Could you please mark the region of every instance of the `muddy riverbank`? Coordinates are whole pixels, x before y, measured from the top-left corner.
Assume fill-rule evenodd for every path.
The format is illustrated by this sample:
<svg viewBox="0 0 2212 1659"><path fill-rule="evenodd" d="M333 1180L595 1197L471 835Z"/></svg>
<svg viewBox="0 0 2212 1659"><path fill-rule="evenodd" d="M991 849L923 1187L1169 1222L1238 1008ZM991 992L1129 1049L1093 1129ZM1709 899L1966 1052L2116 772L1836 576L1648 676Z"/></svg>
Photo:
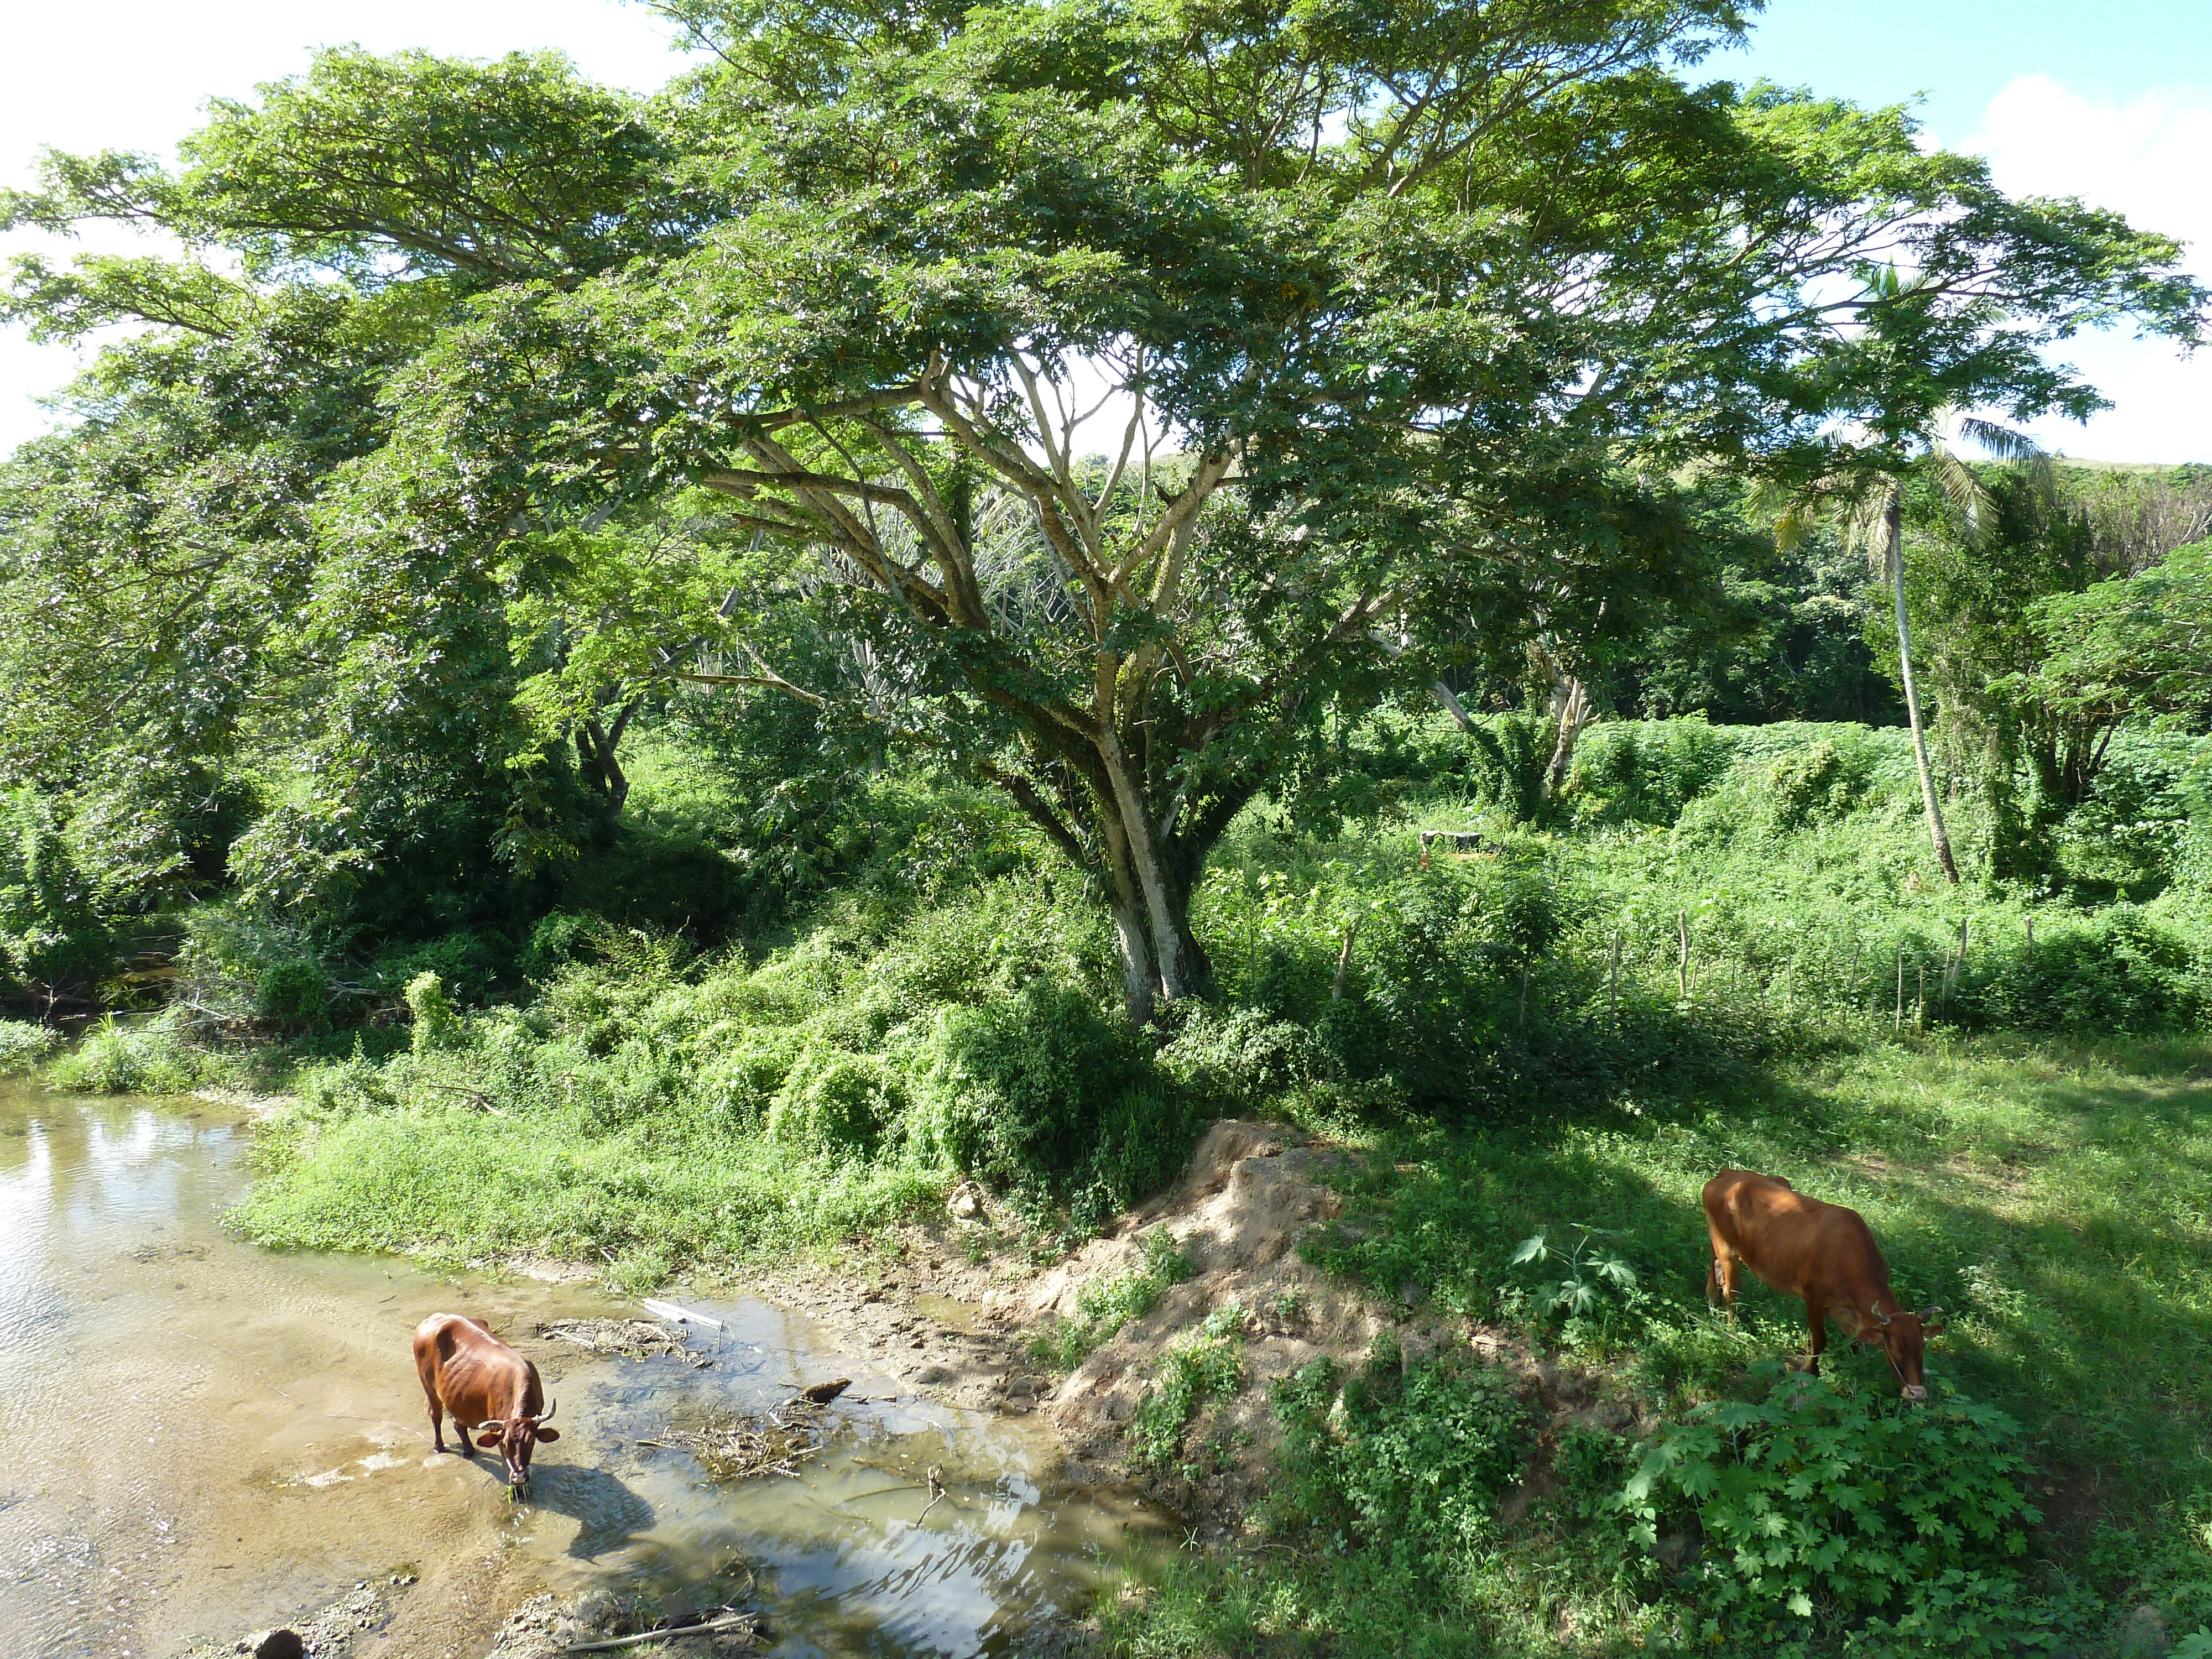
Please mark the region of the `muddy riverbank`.
<svg viewBox="0 0 2212 1659"><path fill-rule="evenodd" d="M684 1298L726 1328L691 1333L696 1354L605 1358L532 1333L554 1320L624 1316L637 1310L591 1286L507 1275L441 1279L390 1259L270 1255L229 1238L218 1220L249 1181L250 1115L235 1104L86 1101L0 1082L0 1651L47 1658L157 1659L332 1604L364 1583L392 1585L377 1619L349 1642L360 1659L459 1659L484 1652L504 1617L533 1595L682 1591L701 1606L742 1595L765 1612L775 1651L959 1656L1000 1652L1049 1620L1084 1607L1108 1559L1159 1528L1159 1516L1066 1455L1046 1421L1020 1415L1036 1387L1002 1327L954 1296L969 1264L930 1263L926 1249L876 1276L826 1286L796 1279ZM434 1456L407 1345L416 1321L435 1309L476 1314L537 1358L561 1404L563 1440L541 1451L531 1502L509 1505L489 1462ZM823 1451L793 1478L718 1483L664 1431L720 1412L761 1409L829 1375L854 1377ZM927 1509L932 1467L947 1496Z"/></svg>

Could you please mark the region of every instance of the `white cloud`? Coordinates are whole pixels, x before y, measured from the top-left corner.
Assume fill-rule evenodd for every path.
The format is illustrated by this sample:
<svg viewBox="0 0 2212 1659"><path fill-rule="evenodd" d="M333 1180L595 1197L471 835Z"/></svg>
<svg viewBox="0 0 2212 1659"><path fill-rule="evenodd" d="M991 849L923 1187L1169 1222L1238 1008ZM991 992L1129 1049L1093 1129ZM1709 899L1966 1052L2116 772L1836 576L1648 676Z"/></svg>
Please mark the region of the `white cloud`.
<svg viewBox="0 0 2212 1659"><path fill-rule="evenodd" d="M2018 76L1992 99L1978 131L1959 147L1989 158L1996 182L2010 194L2072 197L2124 214L2136 227L2172 235L2187 243L2186 263L2197 277L2212 283L2212 88L2180 87L2149 91L2120 103L2084 96L2045 73ZM2212 346L2185 360L2166 342L2138 340L2124 327L2081 337L2060 352L2115 404L2085 427L2060 420L2039 423L2034 434L2047 446L2081 458L2144 462L2212 462Z"/></svg>

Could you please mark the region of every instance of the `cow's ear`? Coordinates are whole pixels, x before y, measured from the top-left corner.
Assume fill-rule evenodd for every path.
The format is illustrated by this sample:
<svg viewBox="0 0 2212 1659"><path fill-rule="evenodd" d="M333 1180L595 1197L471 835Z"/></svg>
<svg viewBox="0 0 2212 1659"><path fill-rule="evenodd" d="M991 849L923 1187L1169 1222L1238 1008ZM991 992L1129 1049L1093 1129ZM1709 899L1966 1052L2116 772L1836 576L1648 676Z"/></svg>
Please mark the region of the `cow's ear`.
<svg viewBox="0 0 2212 1659"><path fill-rule="evenodd" d="M1941 1334L1948 1328L1945 1310L1939 1307L1931 1307L1922 1311L1920 1316L1924 1335Z"/></svg>
<svg viewBox="0 0 2212 1659"><path fill-rule="evenodd" d="M483 1448L495 1448L501 1442L501 1434L495 1431L481 1434L477 1440L478 1446Z"/></svg>
<svg viewBox="0 0 2212 1659"><path fill-rule="evenodd" d="M561 1437L561 1431L545 1427L539 1427L535 1433L535 1438L541 1443L548 1443L556 1441Z"/></svg>

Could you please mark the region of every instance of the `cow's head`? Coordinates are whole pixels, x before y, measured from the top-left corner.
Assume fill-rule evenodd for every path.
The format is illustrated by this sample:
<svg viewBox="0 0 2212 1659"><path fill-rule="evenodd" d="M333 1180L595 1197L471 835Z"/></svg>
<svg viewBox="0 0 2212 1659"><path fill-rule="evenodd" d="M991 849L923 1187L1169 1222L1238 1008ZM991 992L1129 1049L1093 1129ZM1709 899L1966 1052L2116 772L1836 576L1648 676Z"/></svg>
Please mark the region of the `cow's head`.
<svg viewBox="0 0 2212 1659"><path fill-rule="evenodd" d="M1945 1329L1943 1310L1936 1308L1887 1316L1878 1306L1871 1309L1872 1319L1864 1334L1879 1343L1899 1381L1903 1399L1917 1404L1928 1398L1923 1373L1924 1340Z"/></svg>
<svg viewBox="0 0 2212 1659"><path fill-rule="evenodd" d="M477 1444L485 1449L498 1447L505 1462L509 1485L517 1495L526 1494L532 1456L536 1443L557 1441L561 1431L544 1426L555 1414L558 1401L549 1398L543 1413L534 1416L519 1414L502 1419L489 1419L477 1425Z"/></svg>

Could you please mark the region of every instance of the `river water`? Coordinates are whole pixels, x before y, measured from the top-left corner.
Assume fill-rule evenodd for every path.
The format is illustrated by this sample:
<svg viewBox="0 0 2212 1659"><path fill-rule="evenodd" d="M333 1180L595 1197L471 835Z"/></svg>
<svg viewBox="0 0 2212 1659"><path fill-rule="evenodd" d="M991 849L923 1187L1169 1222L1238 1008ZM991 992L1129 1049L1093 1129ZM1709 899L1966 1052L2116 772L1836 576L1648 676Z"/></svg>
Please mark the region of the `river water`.
<svg viewBox="0 0 2212 1659"><path fill-rule="evenodd" d="M744 1592L767 1610L778 1654L966 1656L998 1652L1043 1615L1080 1608L1110 1558L1158 1522L1127 1497L1063 1482L1049 1432L1018 1419L905 1401L840 1402L840 1434L799 1476L715 1485L684 1451L637 1443L716 1407L762 1408L822 1376L866 1375L801 1315L750 1300L694 1304L729 1322L711 1368L584 1357L547 1373L564 1437L538 1450L530 1503L508 1504L493 1459L433 1456L409 1335L428 1311L465 1311L512 1335L550 1319L637 1314L595 1291L520 1280L433 1277L395 1259L267 1253L228 1237L219 1221L248 1184L249 1121L226 1107L79 1099L0 1080L0 1656L165 1659L192 1641L291 1620L366 1580L418 1574L386 1628L355 1643L356 1659L479 1655L505 1611L532 1589L679 1589L703 1607ZM947 1498L925 1516L924 1470L942 1468Z"/></svg>

